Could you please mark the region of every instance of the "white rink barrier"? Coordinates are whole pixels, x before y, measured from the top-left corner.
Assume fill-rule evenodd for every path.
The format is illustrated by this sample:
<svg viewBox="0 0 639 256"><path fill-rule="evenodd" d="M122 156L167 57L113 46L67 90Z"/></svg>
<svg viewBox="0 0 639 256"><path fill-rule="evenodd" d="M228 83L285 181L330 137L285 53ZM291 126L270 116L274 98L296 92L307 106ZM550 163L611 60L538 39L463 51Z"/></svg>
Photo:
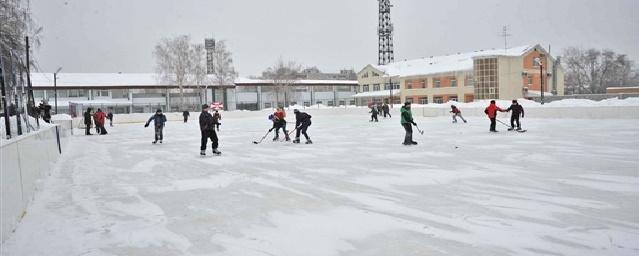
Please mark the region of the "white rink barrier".
<svg viewBox="0 0 639 256"><path fill-rule="evenodd" d="M33 198L36 190L37 181L50 173L55 163L58 161L65 137L69 135L69 131L58 125L43 127L39 130L15 138L11 140L3 140L0 146L1 159L0 168L0 199L2 202L0 205L0 232L1 242L4 242L10 233L14 231L17 225L26 212L27 207L29 203Z"/></svg>
<svg viewBox="0 0 639 256"><path fill-rule="evenodd" d="M586 107L534 107L526 108L524 105L526 118L558 118L581 119L639 119L639 106L608 106ZM449 108L419 107L412 110L414 117L420 114L425 117L431 117L448 116L452 115ZM460 108L463 116L485 116L484 108ZM499 118L510 117L510 113L498 113ZM499 106L505 109L509 106Z"/></svg>

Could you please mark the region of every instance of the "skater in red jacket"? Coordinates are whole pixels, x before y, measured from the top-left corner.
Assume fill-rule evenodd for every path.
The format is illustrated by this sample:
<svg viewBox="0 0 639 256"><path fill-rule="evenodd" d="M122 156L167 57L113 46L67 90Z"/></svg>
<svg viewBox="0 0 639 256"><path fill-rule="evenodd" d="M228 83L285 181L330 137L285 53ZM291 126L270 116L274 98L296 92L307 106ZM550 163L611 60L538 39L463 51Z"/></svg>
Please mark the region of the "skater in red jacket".
<svg viewBox="0 0 639 256"><path fill-rule="evenodd" d="M453 117L453 123L457 123L457 119L455 118L460 117L463 121L464 123L468 123L467 122L463 117L460 110L455 105L451 105L451 109L450 113L453 113L452 119Z"/></svg>
<svg viewBox="0 0 639 256"><path fill-rule="evenodd" d="M94 119L100 135L104 135L108 133L107 132L104 126L105 124L106 114L103 112L98 108L97 112L94 115Z"/></svg>
<svg viewBox="0 0 639 256"><path fill-rule="evenodd" d="M497 106L495 100L491 100L490 104L484 111L487 115L491 122L490 127L490 132L497 132L496 127L496 123L497 111L502 112L506 112L505 110Z"/></svg>

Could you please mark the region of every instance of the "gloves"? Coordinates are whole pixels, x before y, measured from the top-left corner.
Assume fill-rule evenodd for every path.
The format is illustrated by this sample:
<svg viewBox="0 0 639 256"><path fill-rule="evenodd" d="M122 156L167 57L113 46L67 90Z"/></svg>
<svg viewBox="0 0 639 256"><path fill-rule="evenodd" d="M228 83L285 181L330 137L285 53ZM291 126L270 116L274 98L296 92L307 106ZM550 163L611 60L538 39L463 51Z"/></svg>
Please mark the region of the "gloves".
<svg viewBox="0 0 639 256"><path fill-rule="evenodd" d="M416 126L418 125L413 121L412 120L412 124Z"/></svg>
<svg viewBox="0 0 639 256"><path fill-rule="evenodd" d="M145 128L149 126L148 122L147 124L144 125Z"/></svg>

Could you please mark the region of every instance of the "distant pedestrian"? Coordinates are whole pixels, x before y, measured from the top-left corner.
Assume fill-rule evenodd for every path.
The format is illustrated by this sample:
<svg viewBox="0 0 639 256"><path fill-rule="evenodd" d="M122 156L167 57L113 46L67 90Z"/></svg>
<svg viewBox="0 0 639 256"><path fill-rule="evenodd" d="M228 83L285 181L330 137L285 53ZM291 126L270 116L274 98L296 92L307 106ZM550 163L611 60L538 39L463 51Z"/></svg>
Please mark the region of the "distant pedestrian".
<svg viewBox="0 0 639 256"><path fill-rule="evenodd" d="M457 119L455 118L460 117L463 121L464 123L468 123L467 122L463 117L460 110L455 105L451 105L451 109L450 113L453 113L452 117L453 119L453 123L457 123Z"/></svg>
<svg viewBox="0 0 639 256"><path fill-rule="evenodd" d="M86 112L83 113L85 128L85 135L94 135L90 133L90 132L92 121L92 117L91 113L92 109L90 106L89 108L87 108Z"/></svg>
<svg viewBox="0 0 639 256"><path fill-rule="evenodd" d="M406 102L405 101L404 106L401 107L400 111L401 115L401 119L400 122L403 127L405 130L405 138L403 144L404 145L417 145L418 143L414 141L413 142L412 136L413 132L412 129L412 125L418 126L417 125L413 119L411 109L411 104L410 102Z"/></svg>
<svg viewBox="0 0 639 256"><path fill-rule="evenodd" d="M163 114L161 109L157 109L155 114L151 116L147 122L146 123L144 127L148 127L151 121L154 121L155 138L153 142L151 143L155 144L159 141L161 144L163 141L163 129L167 120L165 115Z"/></svg>
<svg viewBox="0 0 639 256"><path fill-rule="evenodd" d="M485 108L485 109L484 113L487 115L491 122L490 127L490 132L497 132L496 127L496 125L497 111L501 112L505 112L506 111L497 106L495 100L491 100L489 106Z"/></svg>
<svg viewBox="0 0 639 256"><path fill-rule="evenodd" d="M219 132L220 129L219 128L221 124L220 120L222 119L221 114L217 111L219 110L215 110L215 113L213 115L214 123L217 130Z"/></svg>
<svg viewBox="0 0 639 256"><path fill-rule="evenodd" d="M107 119L108 119L110 123L110 127L113 127L113 118L114 116L111 110L110 109L107 115Z"/></svg>
<svg viewBox="0 0 639 256"><path fill-rule="evenodd" d="M521 126L519 118L524 118L524 110L522 106L518 104L517 100L512 100L512 102L511 106L507 109L505 110L508 112L512 110L513 111L511 115L511 121L510 119L511 126L512 127L507 130L511 131L515 129L515 122L517 126L516 130L518 131L522 131Z"/></svg>
<svg viewBox="0 0 639 256"><path fill-rule="evenodd" d="M41 100L43 101L39 104L38 108L42 114L42 118L45 122L50 123L51 121L51 109L52 109L51 105L49 105L47 100Z"/></svg>
<svg viewBox="0 0 639 256"><path fill-rule="evenodd" d="M205 156L206 154L206 146L209 139L210 139L212 143L211 148L212 146L212 153L215 155L219 155L222 153L218 149L219 143L217 135L215 129L215 123L213 117L209 112L209 106L205 103L202 107L202 111L199 117L199 121L201 133L201 140L200 155Z"/></svg>
<svg viewBox="0 0 639 256"><path fill-rule="evenodd" d="M182 116L183 114L184 123L187 123L188 121L189 115L190 117L190 112L188 110L184 110L186 111L183 111Z"/></svg>
<svg viewBox="0 0 639 256"><path fill-rule="evenodd" d="M311 126L311 118L312 116L306 113L302 112L301 113L298 109L294 109L294 113L296 117L296 137L293 143L299 144L300 142L300 133L304 135L306 139L306 144L312 144L312 142L310 138L307 133L307 129Z"/></svg>
<svg viewBox="0 0 639 256"><path fill-rule="evenodd" d="M106 115L99 107L97 111L98 112L95 112L93 116L97 132L101 135L105 135L108 133L107 132L104 126L105 124L106 119Z"/></svg>

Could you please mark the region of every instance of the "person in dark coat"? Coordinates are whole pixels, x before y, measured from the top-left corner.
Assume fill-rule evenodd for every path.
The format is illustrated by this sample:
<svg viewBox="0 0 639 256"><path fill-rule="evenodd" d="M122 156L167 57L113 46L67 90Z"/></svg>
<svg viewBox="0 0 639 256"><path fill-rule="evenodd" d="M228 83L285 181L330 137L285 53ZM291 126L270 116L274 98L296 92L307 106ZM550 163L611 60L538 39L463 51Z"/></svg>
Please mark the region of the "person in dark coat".
<svg viewBox="0 0 639 256"><path fill-rule="evenodd" d="M412 136L413 132L412 127L413 125L417 125L414 121L411 110L411 104L410 102L406 102L405 101L404 106L401 107L400 111L401 115L400 122L401 124L405 130L405 135L404 142L401 144L408 146L413 145L417 145L418 143L414 141L413 142Z"/></svg>
<svg viewBox="0 0 639 256"><path fill-rule="evenodd" d="M519 118L524 118L524 110L522 106L518 104L517 100L513 100L511 106L505 111L509 112L512 110L511 118L510 122L512 127L507 130L514 130L515 128L515 124L516 122L517 126L516 130L521 130L521 126Z"/></svg>
<svg viewBox="0 0 639 256"><path fill-rule="evenodd" d="M86 112L83 113L85 128L85 135L92 135L90 132L92 121L92 117L91 113L92 109L90 106L89 108L87 108Z"/></svg>
<svg viewBox="0 0 639 256"><path fill-rule="evenodd" d="M185 122L186 124L190 115L190 112L187 110L183 111L184 124Z"/></svg>
<svg viewBox="0 0 639 256"><path fill-rule="evenodd" d="M206 149L206 145L209 139L210 139L212 143L211 148L212 146L212 153L216 155L220 155L222 153L218 149L219 144L217 135L215 129L215 122L213 116L208 112L209 106L205 104L202 107L202 111L199 117L199 121L201 133L201 140L200 155L204 156Z"/></svg>
<svg viewBox="0 0 639 256"><path fill-rule="evenodd" d="M306 139L306 144L312 144L312 142L310 138L307 133L307 130L310 125L311 127L311 118L312 116L306 113L302 112L301 113L298 109L294 109L294 113L296 117L296 137L293 142L294 143L299 144L300 142L300 133L304 135Z"/></svg>
<svg viewBox="0 0 639 256"><path fill-rule="evenodd" d="M163 140L163 129L167 120L165 115L163 114L161 109L157 109L156 113L152 116L149 119L146 123L144 127L148 127L151 121L154 121L155 133L155 140L151 143L155 144L159 141L161 144Z"/></svg>
<svg viewBox="0 0 639 256"><path fill-rule="evenodd" d="M495 100L491 100L490 105L486 108L485 109L484 113L487 115L491 122L490 127L490 132L497 132L496 127L496 125L497 111L501 112L505 112L506 111L497 106Z"/></svg>
<svg viewBox="0 0 639 256"><path fill-rule="evenodd" d="M45 99L39 105L38 107L39 109L42 114L42 118L45 122L50 123L51 121L51 113L50 113L52 108Z"/></svg>
<svg viewBox="0 0 639 256"><path fill-rule="evenodd" d="M385 103L384 103L382 107L383 115L385 119L388 115L389 119L391 117L389 105Z"/></svg>
<svg viewBox="0 0 639 256"><path fill-rule="evenodd" d="M113 118L114 116L111 110L110 109L106 117L109 121L110 123L110 127L113 127Z"/></svg>
<svg viewBox="0 0 639 256"><path fill-rule="evenodd" d="M219 110L215 110L215 114L214 112L213 117L215 125L217 131L219 132L219 128L221 124L220 119L221 121L221 114L217 111Z"/></svg>
<svg viewBox="0 0 639 256"><path fill-rule="evenodd" d="M286 117L286 113L283 107L278 107L276 112L270 116L273 123L273 128L272 126L271 130L275 129L275 136L272 141L276 141L279 140L279 130L282 129L284 134L285 138L286 141L290 141L290 139L286 126L287 123L285 119Z"/></svg>
<svg viewBox="0 0 639 256"><path fill-rule="evenodd" d="M372 107L370 112L368 113L371 113L371 118L370 122L378 122L378 109L376 107Z"/></svg>

